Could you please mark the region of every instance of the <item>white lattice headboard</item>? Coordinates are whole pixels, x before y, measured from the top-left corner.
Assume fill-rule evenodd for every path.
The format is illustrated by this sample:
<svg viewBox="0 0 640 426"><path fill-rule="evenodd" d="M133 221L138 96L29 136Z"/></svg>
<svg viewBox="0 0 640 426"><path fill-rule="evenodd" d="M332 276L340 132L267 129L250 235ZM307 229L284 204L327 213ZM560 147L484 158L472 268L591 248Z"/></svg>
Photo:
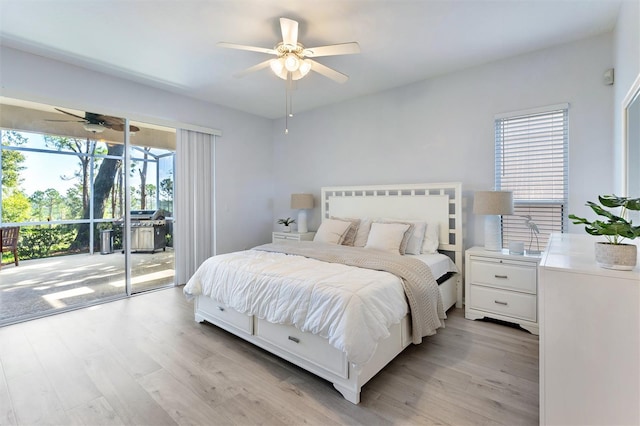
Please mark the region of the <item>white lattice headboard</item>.
<svg viewBox="0 0 640 426"><path fill-rule="evenodd" d="M462 189L459 182L453 183L438 183L354 186L325 187L321 188L321 210L323 219L331 216L344 217L394 218L403 219L423 220L429 223L438 223L440 227L440 239L439 251L448 252L462 273L463 269ZM458 299L462 300L462 285L458 290Z"/></svg>

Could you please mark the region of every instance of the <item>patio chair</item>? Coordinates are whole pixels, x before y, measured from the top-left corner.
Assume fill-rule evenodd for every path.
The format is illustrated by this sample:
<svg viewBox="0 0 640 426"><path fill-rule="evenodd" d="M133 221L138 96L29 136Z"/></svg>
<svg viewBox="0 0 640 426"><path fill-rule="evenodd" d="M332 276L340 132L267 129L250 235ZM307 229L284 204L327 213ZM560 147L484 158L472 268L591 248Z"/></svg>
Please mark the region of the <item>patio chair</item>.
<svg viewBox="0 0 640 426"><path fill-rule="evenodd" d="M20 227L4 227L0 229L0 254L7 252L13 252L14 262L6 262L2 263L0 258L0 269L2 265L7 265L13 263L17 266L19 265L18 258L17 247Z"/></svg>

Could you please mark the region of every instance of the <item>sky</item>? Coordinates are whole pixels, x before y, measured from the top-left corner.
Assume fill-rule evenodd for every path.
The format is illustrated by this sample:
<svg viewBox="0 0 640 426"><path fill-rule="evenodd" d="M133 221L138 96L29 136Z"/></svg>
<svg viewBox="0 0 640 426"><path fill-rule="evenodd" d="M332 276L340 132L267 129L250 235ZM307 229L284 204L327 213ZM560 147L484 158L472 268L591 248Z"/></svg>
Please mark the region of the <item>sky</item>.
<svg viewBox="0 0 640 426"><path fill-rule="evenodd" d="M51 157L43 153L30 153L26 153L27 160L22 164L27 168L20 173L23 179L21 186L28 196L32 195L37 190L43 191L50 188L54 188L62 195L66 194L66 190L74 186L74 180L63 180L58 178L61 176L73 176L74 171L79 169L79 161L77 157L73 156L59 156L55 161L51 161ZM44 141L42 135L34 134L26 134L31 142L44 147Z"/></svg>

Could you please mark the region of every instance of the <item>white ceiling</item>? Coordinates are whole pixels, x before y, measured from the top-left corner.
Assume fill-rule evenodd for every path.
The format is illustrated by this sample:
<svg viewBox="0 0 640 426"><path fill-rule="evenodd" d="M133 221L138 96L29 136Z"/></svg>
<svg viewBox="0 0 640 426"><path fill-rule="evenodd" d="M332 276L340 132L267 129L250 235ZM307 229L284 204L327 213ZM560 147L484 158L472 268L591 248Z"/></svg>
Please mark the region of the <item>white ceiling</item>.
<svg viewBox="0 0 640 426"><path fill-rule="evenodd" d="M269 58L267 54L219 48L215 43L222 41L272 48L281 38L278 17L286 17L300 21L300 42L309 47L354 41L360 44L361 54L321 58L316 60L351 76L348 82L340 85L314 72L299 81L294 96L294 110L298 112L384 90L488 62L607 32L614 28L621 0L504 0L500 1L466 0L421 1L387 0L334 1L286 0L180 0L0 0L0 43L49 57L269 118L284 117L285 81L278 78L267 68L242 78L233 78L233 74Z"/></svg>

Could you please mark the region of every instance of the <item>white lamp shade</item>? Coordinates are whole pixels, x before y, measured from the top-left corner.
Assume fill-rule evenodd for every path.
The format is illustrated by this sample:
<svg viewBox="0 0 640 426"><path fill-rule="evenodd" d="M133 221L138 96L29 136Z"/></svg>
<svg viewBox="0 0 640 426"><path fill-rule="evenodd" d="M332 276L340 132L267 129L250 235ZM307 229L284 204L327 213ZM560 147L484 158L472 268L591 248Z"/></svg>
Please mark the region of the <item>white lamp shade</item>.
<svg viewBox="0 0 640 426"><path fill-rule="evenodd" d="M514 213L513 206L513 194L509 191L476 191L474 195L473 213L479 215L511 215Z"/></svg>
<svg viewBox="0 0 640 426"><path fill-rule="evenodd" d="M498 251L502 249L502 237L500 219L500 215L510 215L514 213L513 206L513 196L511 191L476 191L474 195L473 212L478 215L485 215L485 224L484 228L485 234L485 250Z"/></svg>
<svg viewBox="0 0 640 426"><path fill-rule="evenodd" d="M291 194L291 209L310 209L314 207L314 199L312 194L299 193L301 194Z"/></svg>

